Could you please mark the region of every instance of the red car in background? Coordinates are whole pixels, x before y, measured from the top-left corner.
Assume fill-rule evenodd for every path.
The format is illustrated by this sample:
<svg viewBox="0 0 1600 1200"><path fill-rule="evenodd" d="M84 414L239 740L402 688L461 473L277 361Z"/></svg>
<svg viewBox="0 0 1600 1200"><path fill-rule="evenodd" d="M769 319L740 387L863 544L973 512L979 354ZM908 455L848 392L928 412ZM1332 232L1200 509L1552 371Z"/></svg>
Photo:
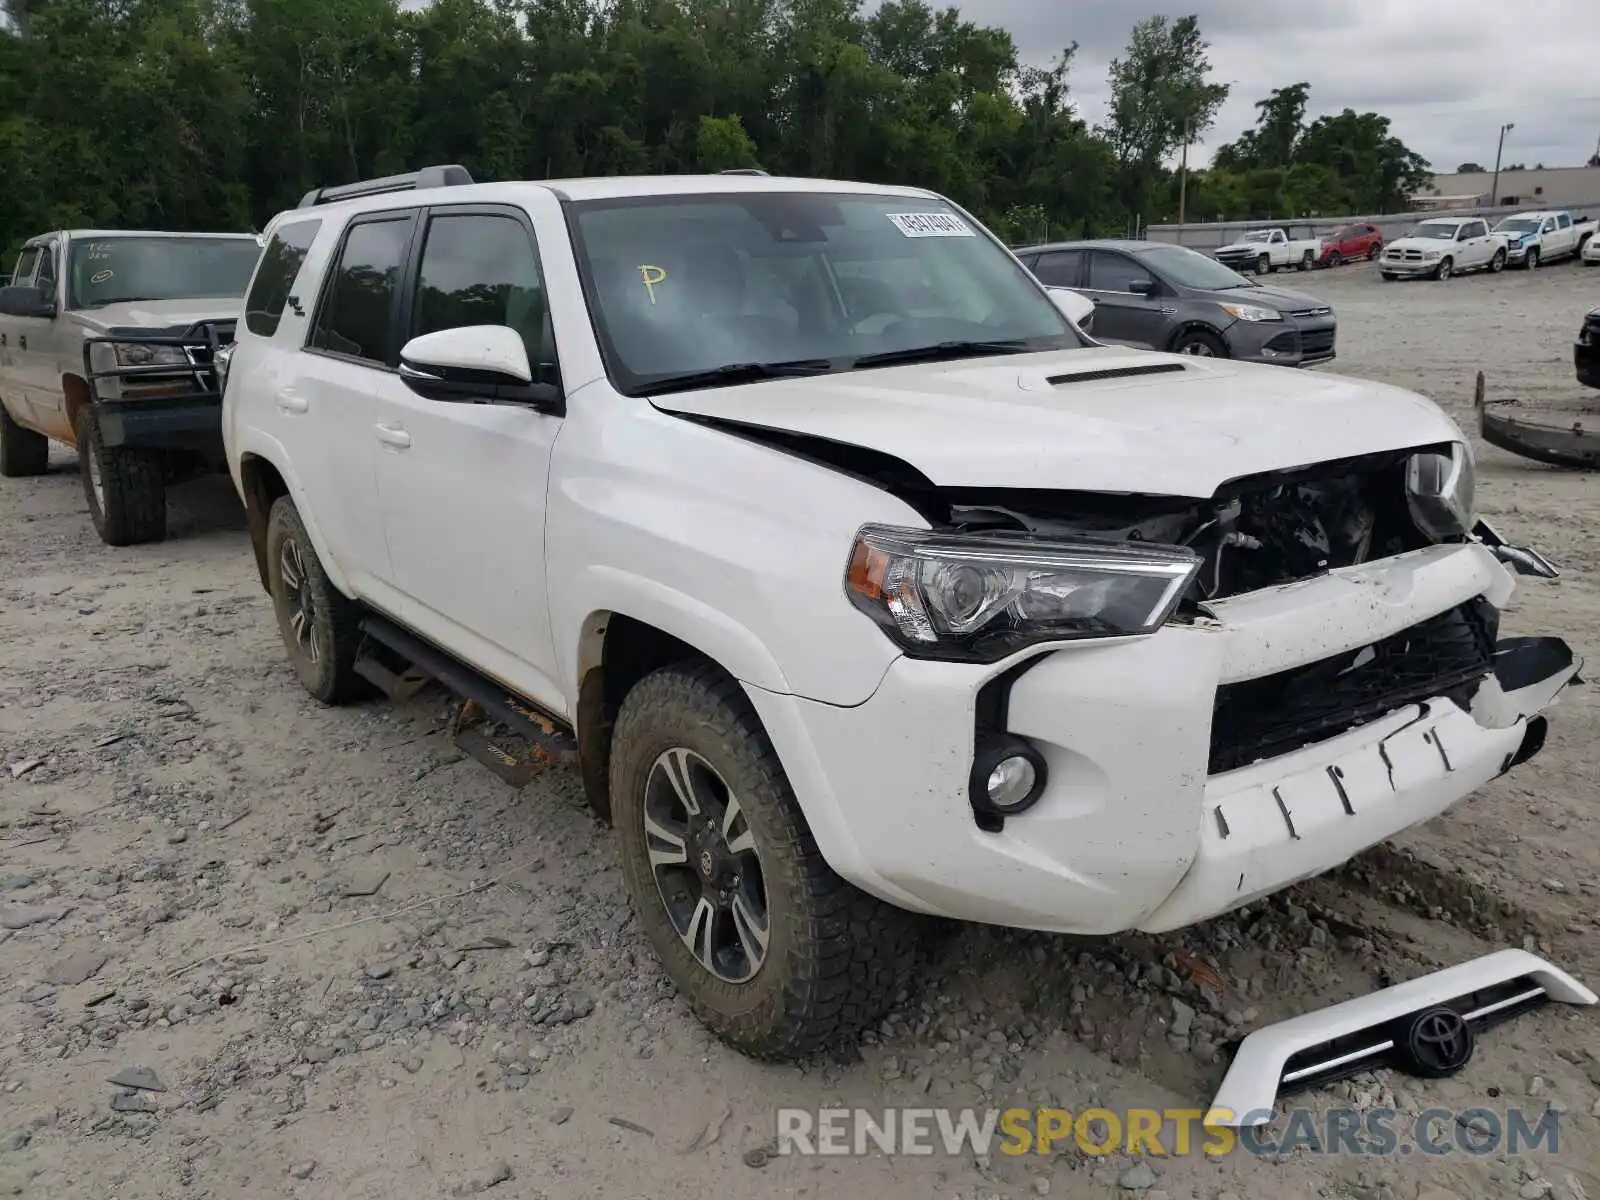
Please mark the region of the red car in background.
<svg viewBox="0 0 1600 1200"><path fill-rule="evenodd" d="M1338 227L1323 236L1319 266L1337 267L1346 262L1364 259L1371 261L1376 260L1382 251L1383 235L1377 227L1363 222Z"/></svg>

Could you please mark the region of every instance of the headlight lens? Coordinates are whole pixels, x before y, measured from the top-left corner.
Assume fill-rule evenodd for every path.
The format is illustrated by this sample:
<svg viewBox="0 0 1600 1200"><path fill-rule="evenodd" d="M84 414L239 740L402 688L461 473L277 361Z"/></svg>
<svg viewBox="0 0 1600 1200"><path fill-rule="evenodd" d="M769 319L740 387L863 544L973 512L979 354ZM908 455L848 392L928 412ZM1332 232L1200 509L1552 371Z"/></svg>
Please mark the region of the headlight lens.
<svg viewBox="0 0 1600 1200"><path fill-rule="evenodd" d="M1414 521L1422 532L1436 541L1467 535L1475 524L1475 463L1469 446L1463 442L1452 443L1448 452L1430 451L1413 455L1407 465L1406 484L1408 505Z"/></svg>
<svg viewBox="0 0 1600 1200"><path fill-rule="evenodd" d="M138 343L112 343L117 363L121 366L188 366L188 359L181 347L166 345L153 345Z"/></svg>
<svg viewBox="0 0 1600 1200"><path fill-rule="evenodd" d="M1021 533L950 534L868 525L858 533L846 574L846 591L853 604L875 620L912 656L992 662L1036 642L1086 638L1147 635L1167 621L1199 567L1200 559L1186 548L1132 543L1048 540Z"/></svg>
<svg viewBox="0 0 1600 1200"><path fill-rule="evenodd" d="M1433 261L1441 258L1441 252L1436 250L1425 251L1423 256L1426 261Z"/></svg>
<svg viewBox="0 0 1600 1200"><path fill-rule="evenodd" d="M1265 322L1278 321L1282 319L1281 313L1275 310L1253 305L1238 305L1226 304L1221 306L1225 312L1237 319L1249 322Z"/></svg>

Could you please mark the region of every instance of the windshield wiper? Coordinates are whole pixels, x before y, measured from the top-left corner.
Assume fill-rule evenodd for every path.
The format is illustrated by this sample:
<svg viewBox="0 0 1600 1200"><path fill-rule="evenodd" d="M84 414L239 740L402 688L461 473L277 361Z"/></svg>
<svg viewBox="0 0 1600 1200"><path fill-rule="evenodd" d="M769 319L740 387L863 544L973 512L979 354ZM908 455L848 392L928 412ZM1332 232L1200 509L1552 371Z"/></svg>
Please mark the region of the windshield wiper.
<svg viewBox="0 0 1600 1200"><path fill-rule="evenodd" d="M855 368L886 365L936 361L994 354L1011 354L1035 352L1038 348L1029 346L1023 338L985 341L945 341L932 345L887 351L863 355L853 360L851 366Z"/></svg>
<svg viewBox="0 0 1600 1200"><path fill-rule="evenodd" d="M85 307L98 308L114 304L129 303L151 302L160 301L161 297L141 296L118 296L105 299L98 299Z"/></svg>
<svg viewBox="0 0 1600 1200"><path fill-rule="evenodd" d="M835 368L833 362L827 359L811 359L771 363L759 362L730 363L706 370L667 377L652 381L640 389L642 395L656 395L779 378L798 377L825 373Z"/></svg>

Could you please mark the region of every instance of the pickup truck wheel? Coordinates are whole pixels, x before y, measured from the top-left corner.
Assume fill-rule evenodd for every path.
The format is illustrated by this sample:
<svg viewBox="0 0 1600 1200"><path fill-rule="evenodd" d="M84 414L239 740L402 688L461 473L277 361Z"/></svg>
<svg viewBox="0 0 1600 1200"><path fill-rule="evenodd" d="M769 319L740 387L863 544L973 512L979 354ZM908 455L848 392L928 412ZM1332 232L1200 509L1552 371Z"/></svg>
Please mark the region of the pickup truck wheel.
<svg viewBox="0 0 1600 1200"><path fill-rule="evenodd" d="M1491 273L1500 273L1504 269L1506 261L1506 253L1504 249L1500 249L1495 252L1489 264L1489 269Z"/></svg>
<svg viewBox="0 0 1600 1200"><path fill-rule="evenodd" d="M1526 270L1531 271L1536 270L1540 264L1540 251L1538 246L1534 246L1529 248L1526 254L1524 266Z"/></svg>
<svg viewBox="0 0 1600 1200"><path fill-rule="evenodd" d="M739 684L711 668L686 664L657 670L628 692L615 723L610 765L613 802L621 839L623 870L635 912L665 970L703 1023L724 1042L756 1058L801 1058L851 1040L889 1006L917 961L926 921L878 900L840 879L823 860L774 751Z"/></svg>
<svg viewBox="0 0 1600 1200"><path fill-rule="evenodd" d="M1263 276L1269 274L1272 270L1272 266L1270 257L1266 255L1258 256L1255 266L1255 271L1258 276Z"/></svg>
<svg viewBox="0 0 1600 1200"><path fill-rule="evenodd" d="M335 588L324 571L291 498L283 495L273 505L269 517L266 541L268 588L288 656L303 686L317 700L333 706L360 694L363 681L354 668L361 636L359 607Z"/></svg>
<svg viewBox="0 0 1600 1200"><path fill-rule="evenodd" d="M0 404L0 476L16 478L42 475L48 470L48 439L37 432L23 428L13 420L8 412Z"/></svg>
<svg viewBox="0 0 1600 1200"><path fill-rule="evenodd" d="M1314 257L1311 251L1307 250L1303 255L1298 265L1298 269L1303 272L1312 270L1314 265Z"/></svg>
<svg viewBox="0 0 1600 1200"><path fill-rule="evenodd" d="M104 543L119 547L162 541L168 532L164 462L159 452L138 448L105 446L93 407L81 408L74 425L82 482L94 527Z"/></svg>
<svg viewBox="0 0 1600 1200"><path fill-rule="evenodd" d="M1439 264L1434 273L1434 279L1441 281L1449 280L1453 272L1453 259L1449 257L1445 257Z"/></svg>

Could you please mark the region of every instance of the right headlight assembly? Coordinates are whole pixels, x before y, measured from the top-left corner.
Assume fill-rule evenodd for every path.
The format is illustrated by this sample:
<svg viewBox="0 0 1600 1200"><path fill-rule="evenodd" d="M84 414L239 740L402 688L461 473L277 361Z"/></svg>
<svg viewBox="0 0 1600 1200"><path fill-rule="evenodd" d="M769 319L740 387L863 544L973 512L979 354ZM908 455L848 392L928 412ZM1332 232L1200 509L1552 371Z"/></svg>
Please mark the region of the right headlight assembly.
<svg viewBox="0 0 1600 1200"><path fill-rule="evenodd" d="M877 622L912 657L992 662L1036 642L1149 635L1166 623L1200 566L1200 558L1186 548L1125 542L1063 541L1004 531L967 535L866 525L858 534L844 580L850 601Z"/></svg>
<svg viewBox="0 0 1600 1200"><path fill-rule="evenodd" d="M1437 542L1468 535L1475 525L1475 464L1469 444L1454 441L1446 451L1425 451L1412 455L1407 463L1406 474L1407 503L1414 522L1423 533Z"/></svg>

